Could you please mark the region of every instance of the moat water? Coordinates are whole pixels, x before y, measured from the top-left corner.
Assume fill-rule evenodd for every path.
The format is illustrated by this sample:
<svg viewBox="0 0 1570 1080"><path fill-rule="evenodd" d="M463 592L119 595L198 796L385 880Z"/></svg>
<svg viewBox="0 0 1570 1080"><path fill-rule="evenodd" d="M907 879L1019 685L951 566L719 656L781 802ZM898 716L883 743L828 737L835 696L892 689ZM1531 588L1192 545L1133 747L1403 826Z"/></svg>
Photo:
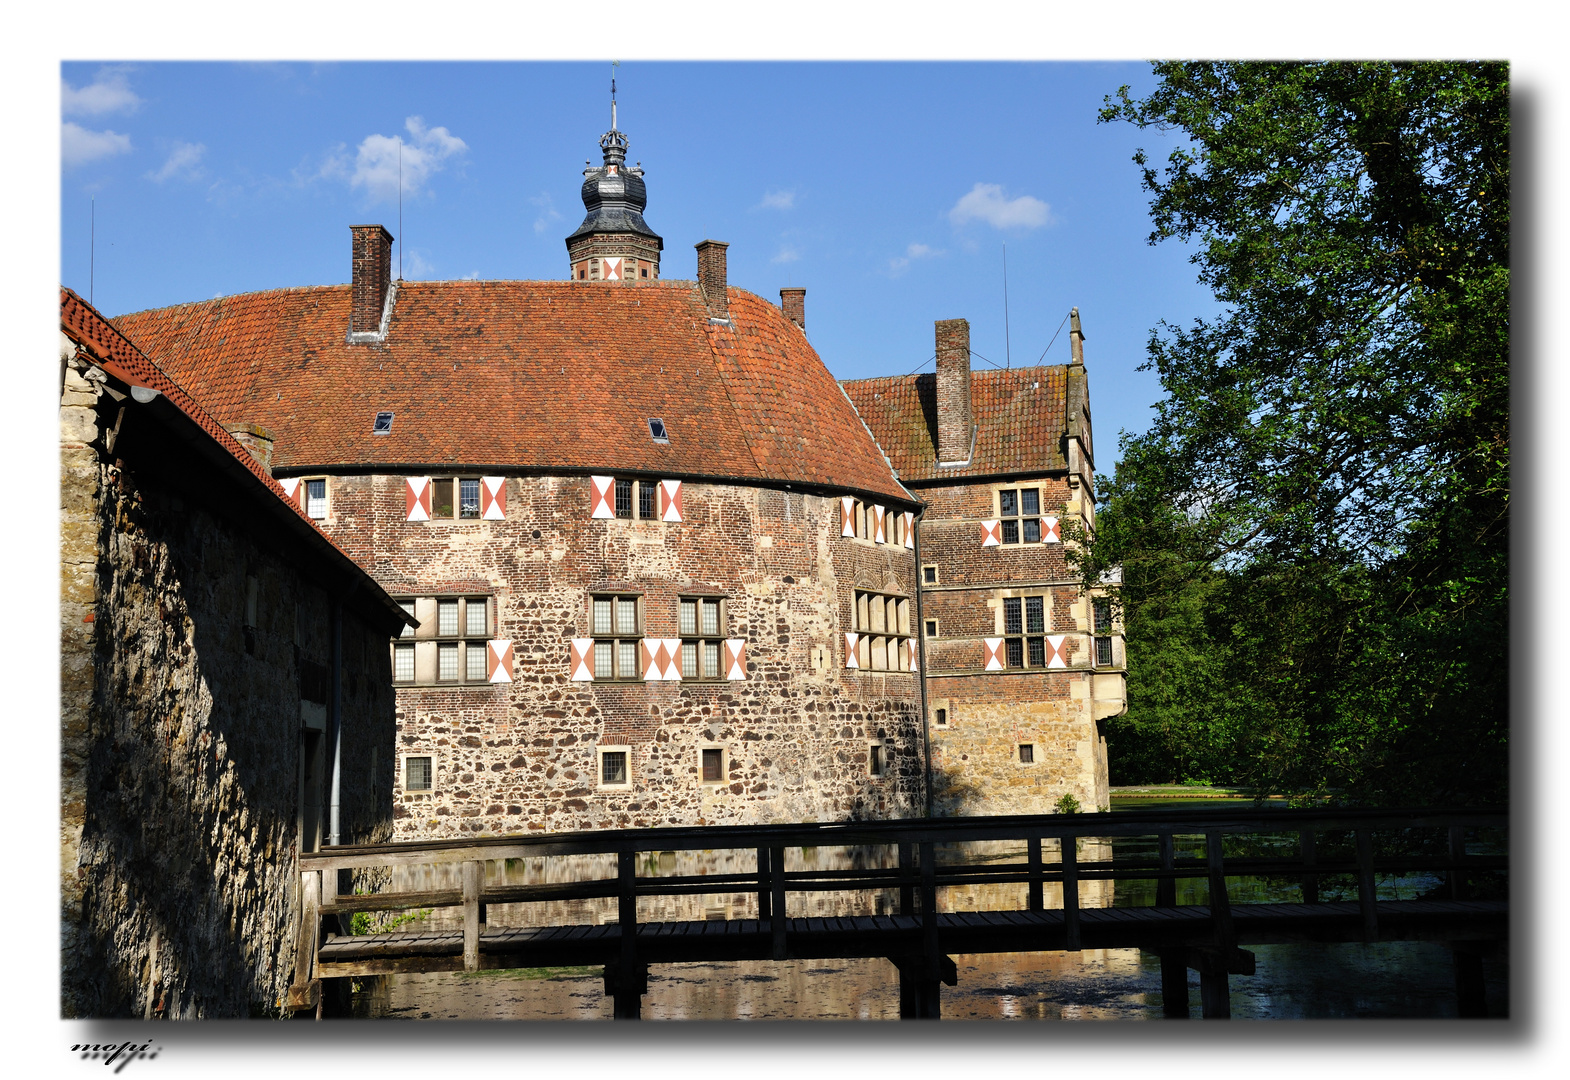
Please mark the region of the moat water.
<svg viewBox="0 0 1570 1080"><path fill-rule="evenodd" d="M1229 978L1233 1019L1384 1018L1447 1018L1457 1016L1454 969L1448 947L1426 942L1255 945L1256 975ZM642 1006L644 1019L898 1020L898 975L884 958L652 965ZM959 975L957 986L942 988L943 1020L1132 1020L1164 1018L1159 959L1136 949L953 956ZM371 981L356 997L355 1014L369 1018L424 1020L609 1020L612 1012L598 967L399 975ZM615 900L495 907L487 913L492 925L615 921ZM614 858L580 858L492 864L494 880L517 883L615 876ZM640 920L754 917L752 896L738 893L640 903ZM662 853L638 869L641 876L750 871L751 852ZM894 896L839 893L793 897L792 916L871 914L893 910ZM791 849L786 868L890 865L891 849ZM940 910L1024 908L1024 887L989 886L984 890L940 890ZM1085 883L1080 900L1085 907L1147 905L1154 901L1153 882ZM1233 902L1298 901L1296 885L1240 877L1228 885ZM1485 975L1489 1016L1508 1016L1508 972L1503 962L1486 962ZM1081 859L1154 852L1154 839L1092 841ZM1379 882L1381 898L1413 898L1439 882L1412 875ZM393 884L396 889L437 887L446 875L428 867ZM459 926L457 911L435 912L403 928ZM1180 903L1206 903L1205 882L1180 882ZM1198 975L1190 971L1190 1015L1199 1017ZM1334 900L1352 885L1325 881L1321 896ZM1048 907L1062 905L1048 886Z"/></svg>

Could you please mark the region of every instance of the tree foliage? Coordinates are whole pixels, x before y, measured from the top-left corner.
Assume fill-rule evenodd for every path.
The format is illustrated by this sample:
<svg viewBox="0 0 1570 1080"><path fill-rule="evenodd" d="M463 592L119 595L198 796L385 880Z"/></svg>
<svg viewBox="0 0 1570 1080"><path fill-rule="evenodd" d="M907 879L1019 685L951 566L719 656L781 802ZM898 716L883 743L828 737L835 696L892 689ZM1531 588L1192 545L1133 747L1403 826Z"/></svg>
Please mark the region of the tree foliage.
<svg viewBox="0 0 1570 1080"><path fill-rule="evenodd" d="M1103 480L1087 577L1121 566L1130 663L1130 713L1113 730L1114 770L1202 774L1279 791L1342 790L1364 801L1478 802L1504 798L1507 707L1509 69L1497 63L1159 63L1156 90L1140 101L1125 88L1108 100L1101 118L1186 135L1161 168L1136 153L1151 200L1152 244L1175 238L1194 244L1193 262L1223 308L1220 317L1153 330L1147 352L1166 392L1148 432L1125 440L1115 478Z"/></svg>

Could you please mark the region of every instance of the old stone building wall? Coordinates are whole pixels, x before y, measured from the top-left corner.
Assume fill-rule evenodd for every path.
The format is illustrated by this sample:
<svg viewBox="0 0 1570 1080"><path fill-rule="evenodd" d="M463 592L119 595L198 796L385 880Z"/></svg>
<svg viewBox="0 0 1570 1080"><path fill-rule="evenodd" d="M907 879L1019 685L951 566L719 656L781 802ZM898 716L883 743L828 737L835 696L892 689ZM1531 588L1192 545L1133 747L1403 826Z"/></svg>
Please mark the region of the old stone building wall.
<svg viewBox="0 0 1570 1080"><path fill-rule="evenodd" d="M141 404L109 389L102 370L74 358L62 370L61 419L62 604L62 1013L79 1017L241 1017L278 1010L293 973L299 849L306 801L325 806L326 791L302 801L302 720L317 707L331 656L329 596L267 527L245 516L244 498ZM366 842L390 839L393 712L385 629L374 633L348 608L342 618L343 779L340 794L344 840Z"/></svg>
<svg viewBox="0 0 1570 1080"><path fill-rule="evenodd" d="M914 598L914 553L903 545L842 536L839 499L739 484L682 483L682 521L591 518L593 492L589 476L508 477L503 518L407 521L406 478L392 475L331 476L325 530L362 556L381 585L396 597L490 597L496 636L512 644L511 683L399 686L397 755L432 758L432 787L414 792L397 776L397 839L527 831L919 816L924 810L924 767L918 675L845 670L845 643L857 590ZM643 638L676 639L682 597L723 600L721 638L745 641L745 679L705 681L573 681L571 641L588 638L594 596L637 597ZM610 746L629 753L630 786L601 785L599 753ZM703 749L722 751L722 777L706 782L701 772ZM873 745L881 746L880 776L869 759Z"/></svg>
<svg viewBox="0 0 1570 1080"><path fill-rule="evenodd" d="M1083 811L1108 807L1105 737L1093 703L1091 603L1066 557L1067 522L1084 520L1078 487L1061 474L918 487L917 492L928 502L919 527L919 558L923 572L922 605L935 812L942 814L1050 813L1063 795L1072 795ZM984 546L987 524L1002 520L1001 492L1038 491L1042 542L1001 542ZM1039 598L1044 625L1009 628L1005 604L1011 599L1022 605L1026 598ZM1040 659L1031 654L1030 640L1062 637L1061 666L1052 666L1052 651L1044 646ZM1019 639L1020 667L1010 666L1007 641ZM1005 642L989 669L988 640ZM1058 519L1056 542L1045 518Z"/></svg>

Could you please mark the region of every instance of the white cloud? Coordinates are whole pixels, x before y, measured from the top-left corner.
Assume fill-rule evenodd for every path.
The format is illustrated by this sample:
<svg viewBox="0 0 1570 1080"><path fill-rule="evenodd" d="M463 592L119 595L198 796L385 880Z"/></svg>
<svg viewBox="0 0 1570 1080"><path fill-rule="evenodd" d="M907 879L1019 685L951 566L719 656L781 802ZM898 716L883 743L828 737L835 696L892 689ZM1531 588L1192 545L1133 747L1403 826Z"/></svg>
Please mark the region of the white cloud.
<svg viewBox="0 0 1570 1080"><path fill-rule="evenodd" d="M961 197L949 213L950 221L957 226L975 220L983 221L999 229L1030 229L1049 224L1052 220L1049 205L1029 195L1022 195L1013 199L1006 199L1000 185L977 182L971 191Z"/></svg>
<svg viewBox="0 0 1570 1080"><path fill-rule="evenodd" d="M410 249L403 252L403 261L401 265L401 275L406 280L426 280L430 278L435 269L434 265L423 258L418 249ZM400 266L396 265L399 257L394 254L395 272L400 272Z"/></svg>
<svg viewBox="0 0 1570 1080"><path fill-rule="evenodd" d="M907 246L904 256L889 259L889 275L896 276L904 272L914 261L943 254L945 252L935 250L924 244L912 243Z"/></svg>
<svg viewBox="0 0 1570 1080"><path fill-rule="evenodd" d="M800 250L793 245L783 243L779 250L771 259L771 263L778 264L790 263L800 260L802 256Z"/></svg>
<svg viewBox="0 0 1570 1080"><path fill-rule="evenodd" d="M353 171L349 178L350 187L365 189L372 201L396 201L399 193L400 155L403 192L416 195L431 176L443 169L450 160L463 154L468 148L464 141L452 135L445 127L427 128L419 116L411 116L405 121L410 140L376 134L367 137L358 145ZM330 157L322 168L321 175L338 175L347 171L347 161L341 157Z"/></svg>
<svg viewBox="0 0 1570 1080"><path fill-rule="evenodd" d="M87 130L68 120L62 127L62 159L65 169L101 158L130 152L132 148L130 136L109 131L98 132Z"/></svg>
<svg viewBox="0 0 1570 1080"><path fill-rule="evenodd" d="M555 210L552 197L546 191L536 196L530 197L528 201L533 205L540 208L541 212L533 224L534 232L543 233L553 222L562 220L562 215Z"/></svg>
<svg viewBox="0 0 1570 1080"><path fill-rule="evenodd" d="M783 210L789 210L794 208L797 193L793 190L774 190L765 193L759 205L764 208Z"/></svg>
<svg viewBox="0 0 1570 1080"><path fill-rule="evenodd" d="M62 111L64 115L94 116L123 111L134 111L141 103L141 99L129 88L124 70L117 68L103 68L92 83L78 90L62 79Z"/></svg>
<svg viewBox="0 0 1570 1080"><path fill-rule="evenodd" d="M176 141L173 149L168 158L160 169L146 174L147 178L160 183L177 176L186 179L197 179L200 175L199 163L205 151L205 145L200 143L194 144Z"/></svg>

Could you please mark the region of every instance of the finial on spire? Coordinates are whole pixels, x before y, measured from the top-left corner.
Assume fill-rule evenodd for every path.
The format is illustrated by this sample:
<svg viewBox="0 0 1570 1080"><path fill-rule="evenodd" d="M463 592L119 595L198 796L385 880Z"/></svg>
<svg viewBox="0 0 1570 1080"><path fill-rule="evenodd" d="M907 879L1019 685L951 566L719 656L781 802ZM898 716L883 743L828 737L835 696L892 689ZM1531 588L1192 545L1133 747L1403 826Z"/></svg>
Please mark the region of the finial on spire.
<svg viewBox="0 0 1570 1080"><path fill-rule="evenodd" d="M617 125L616 93L615 76L615 70L619 65L619 61L613 60L611 65L612 69L611 78L612 130L617 130Z"/></svg>

